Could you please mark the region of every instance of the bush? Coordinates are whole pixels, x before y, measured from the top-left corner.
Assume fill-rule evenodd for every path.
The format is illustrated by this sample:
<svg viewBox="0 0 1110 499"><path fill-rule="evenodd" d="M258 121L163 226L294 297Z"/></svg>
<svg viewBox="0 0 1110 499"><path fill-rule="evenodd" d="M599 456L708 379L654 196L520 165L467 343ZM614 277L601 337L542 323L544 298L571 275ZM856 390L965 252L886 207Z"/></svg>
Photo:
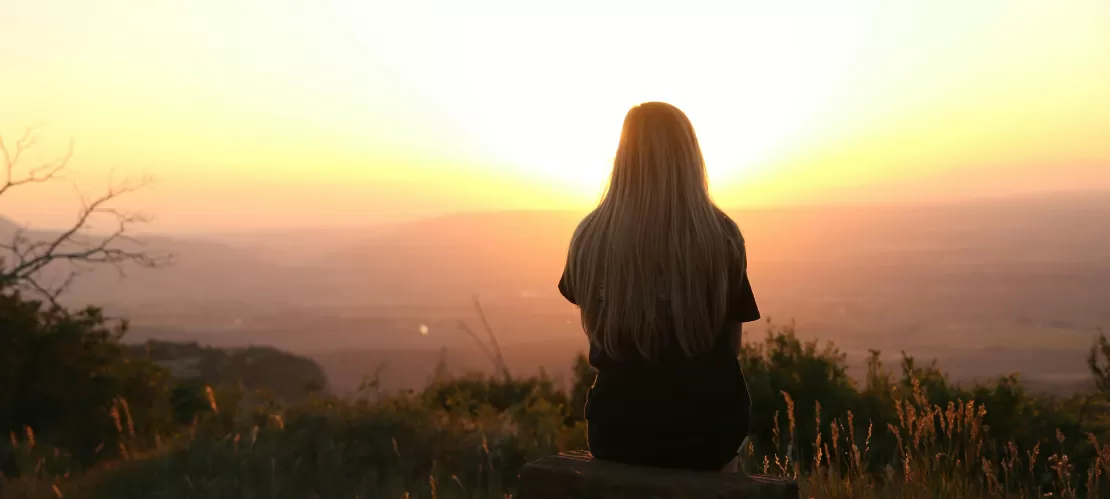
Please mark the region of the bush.
<svg viewBox="0 0 1110 499"><path fill-rule="evenodd" d="M269 381L250 374L212 387L205 378L178 380L143 356L127 355L119 341L127 324L112 324L95 308L72 313L9 294L0 294L0 381L13 390L0 391L0 422L12 437L4 449L0 494L15 497L65 496L76 497L503 497L514 490L517 472L525 462L560 451L587 448L582 408L595 374L583 355L575 359L573 384L564 393L545 374L519 380L475 374L453 378L442 369L423 391L343 400L319 390L300 395L299 382L284 383L290 397L267 396L247 386ZM1107 393L1100 391L1064 398L1037 397L1025 391L1016 375L967 388L951 382L934 364L924 365L904 353L896 372L889 372L872 350L866 377L858 382L848 377L845 355L833 346L800 341L791 327L770 327L764 339L745 344L741 358L754 404L752 444L742 454L747 470L796 478L807 497L964 497L1109 496L1110 455ZM233 354L201 349L224 365L243 366Z"/></svg>
<svg viewBox="0 0 1110 499"><path fill-rule="evenodd" d="M18 435L42 445L65 449L77 464L85 467L98 459L118 457L127 450L121 445L124 441L149 442L168 429L170 407L165 403L170 381L167 371L149 362L130 359L118 341L126 332L126 322L112 323L97 308L89 308L72 313L58 307L24 299L19 293L0 291L0 387L0 431L14 438ZM15 474L11 443L0 451L0 465L6 474Z"/></svg>

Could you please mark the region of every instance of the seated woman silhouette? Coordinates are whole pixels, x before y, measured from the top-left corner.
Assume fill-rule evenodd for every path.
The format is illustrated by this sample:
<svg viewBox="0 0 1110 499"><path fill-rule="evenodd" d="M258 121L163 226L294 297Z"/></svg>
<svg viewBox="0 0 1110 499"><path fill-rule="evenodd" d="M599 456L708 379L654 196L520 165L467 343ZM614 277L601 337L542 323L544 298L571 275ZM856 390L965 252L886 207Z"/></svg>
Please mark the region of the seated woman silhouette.
<svg viewBox="0 0 1110 499"><path fill-rule="evenodd" d="M634 107L626 114L607 190L599 205L580 222L571 239L566 265L557 287L565 298L580 308L582 324L590 343L589 362L598 372L585 406L590 451L596 458L638 465L708 471L735 471L738 453L749 432L750 398L738 359L742 323L760 319L747 274L744 240L736 224L714 204L709 194L706 170L694 129L684 113L670 104L651 102Z"/></svg>

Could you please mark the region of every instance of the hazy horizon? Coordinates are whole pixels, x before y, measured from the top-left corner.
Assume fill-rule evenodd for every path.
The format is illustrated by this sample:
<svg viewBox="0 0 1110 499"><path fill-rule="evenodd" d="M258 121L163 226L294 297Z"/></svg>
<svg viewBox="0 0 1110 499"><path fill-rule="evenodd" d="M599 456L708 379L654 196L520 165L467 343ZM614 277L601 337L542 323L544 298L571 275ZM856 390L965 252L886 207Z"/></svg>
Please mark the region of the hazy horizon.
<svg viewBox="0 0 1110 499"><path fill-rule="evenodd" d="M155 213L150 224L134 225L132 233L149 237L219 238L236 236L318 232L327 233L356 230L370 230L425 220L448 218L454 216L507 213L562 213L578 216L586 214L594 205L577 207L559 207L555 208L533 207L478 208L404 213L388 217L368 217L364 219L341 219L335 222L326 218L312 220L299 224L260 224L239 226L189 226L173 230L160 227ZM726 212L773 211L788 211L820 208L839 209L858 209L894 207L901 208L936 208L969 206L996 201L1012 200L1016 202L1049 200L1073 197L1085 198L1106 195L1110 205L1110 187L1095 184L1063 189L1044 189L1021 192L1010 192L929 198L903 197L899 199L856 199L852 198L812 201L801 200L787 203L752 205L729 205L718 203ZM33 220L10 219L6 213L0 213L0 220L39 231L55 231L65 229L72 225L73 219L59 218L54 226L44 225Z"/></svg>
<svg viewBox="0 0 1110 499"><path fill-rule="evenodd" d="M451 349L454 368L483 368L483 358L457 326L458 320L477 321L471 300L478 295L515 372L532 373L539 365L563 373L572 355L586 347L574 307L559 296L555 288L568 241L580 214L564 211L471 212L427 218L372 230L214 234L152 238L148 249L174 252L176 264L159 270L134 270L121 280L111 268L83 274L64 298L71 305L95 304L132 322L129 343L152 339L198 342L221 347L268 345L318 358L337 387L355 387L370 363L393 358L411 359L389 383L394 388L419 388L442 348ZM1028 383L1063 389L1081 382L1086 371L1083 357L1095 333L1110 327L1105 297L1110 295L1110 202L1101 193L1083 195L1007 197L944 205L818 206L731 211L748 240L749 271L763 315L779 324L796 323L801 338L834 342L849 353L853 368L859 370L868 348L937 358L958 380L1020 370ZM763 325L751 325L748 341L759 341Z"/></svg>

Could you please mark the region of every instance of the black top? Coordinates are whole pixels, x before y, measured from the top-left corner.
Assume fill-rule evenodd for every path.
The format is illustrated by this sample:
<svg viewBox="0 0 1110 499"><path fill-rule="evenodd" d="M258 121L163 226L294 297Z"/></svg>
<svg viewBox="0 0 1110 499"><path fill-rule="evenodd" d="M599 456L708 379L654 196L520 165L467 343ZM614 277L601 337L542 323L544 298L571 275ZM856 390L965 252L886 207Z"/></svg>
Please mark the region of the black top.
<svg viewBox="0 0 1110 499"><path fill-rule="evenodd" d="M591 345L589 361L599 372L589 393L585 410L591 452L598 458L640 465L712 471L719 470L733 458L749 430L750 400L746 384L737 359L740 323L757 321L760 317L746 269L735 269L730 273L727 320L715 347L709 352L688 358L680 354L664 363L651 363L632 355L620 361L607 357L601 349ZM561 293L571 304L576 302L566 283L566 268L558 286Z"/></svg>

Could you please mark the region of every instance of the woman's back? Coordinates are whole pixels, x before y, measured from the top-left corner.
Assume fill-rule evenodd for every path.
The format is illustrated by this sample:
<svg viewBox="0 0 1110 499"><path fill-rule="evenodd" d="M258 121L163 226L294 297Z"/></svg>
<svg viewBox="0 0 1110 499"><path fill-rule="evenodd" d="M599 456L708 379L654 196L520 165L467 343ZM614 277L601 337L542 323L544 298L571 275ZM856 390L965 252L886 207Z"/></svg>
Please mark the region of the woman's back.
<svg viewBox="0 0 1110 499"><path fill-rule="evenodd" d="M734 224L709 199L703 160L691 124L679 110L663 103L648 103L632 109L626 118L609 188L599 207L576 229L559 288L564 297L581 308L583 325L590 340L590 362L599 372L585 407L591 451L599 458L637 464L717 471L733 459L748 430L750 401L737 358L741 322L758 320L759 314L748 279L743 238Z"/></svg>

